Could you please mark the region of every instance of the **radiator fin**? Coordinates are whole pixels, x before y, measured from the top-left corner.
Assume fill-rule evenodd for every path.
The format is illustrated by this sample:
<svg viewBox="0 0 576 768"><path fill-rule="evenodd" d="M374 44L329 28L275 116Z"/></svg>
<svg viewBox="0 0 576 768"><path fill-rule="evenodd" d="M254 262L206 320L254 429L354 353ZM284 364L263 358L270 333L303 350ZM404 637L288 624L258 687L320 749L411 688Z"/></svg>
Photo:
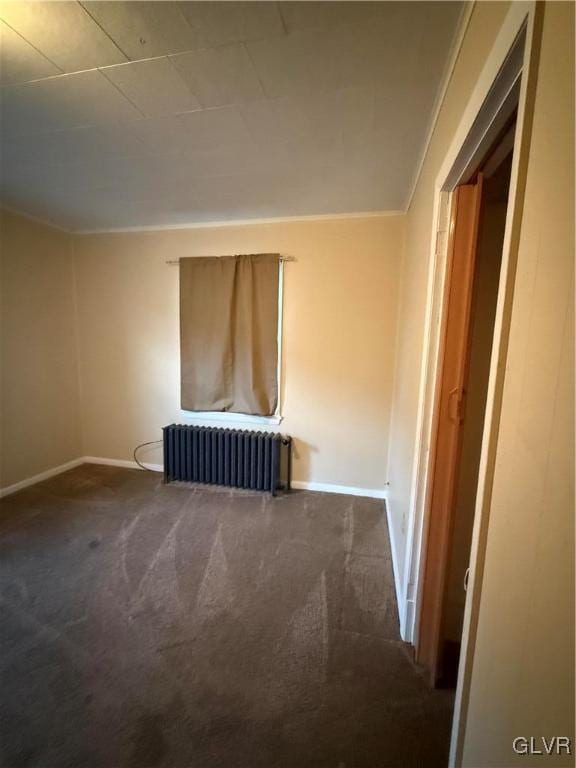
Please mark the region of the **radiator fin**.
<svg viewBox="0 0 576 768"><path fill-rule="evenodd" d="M254 432L173 424L164 428L164 476L166 482L179 481L215 484L270 492L274 494L280 486L280 454L283 445L288 449L288 469L290 465L291 440L276 433Z"/></svg>

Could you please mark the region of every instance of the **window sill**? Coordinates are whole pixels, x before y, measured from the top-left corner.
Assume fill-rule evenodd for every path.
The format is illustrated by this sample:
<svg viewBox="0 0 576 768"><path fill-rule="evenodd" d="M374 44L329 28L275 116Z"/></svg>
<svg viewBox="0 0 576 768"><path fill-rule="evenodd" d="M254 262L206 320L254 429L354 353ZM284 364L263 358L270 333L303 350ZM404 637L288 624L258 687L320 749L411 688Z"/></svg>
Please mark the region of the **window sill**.
<svg viewBox="0 0 576 768"><path fill-rule="evenodd" d="M181 417L193 423L199 422L209 424L211 422L217 423L218 426L234 425L239 424L262 425L279 425L282 420L282 416L278 415L268 416L270 417L227 412L196 412L180 410Z"/></svg>

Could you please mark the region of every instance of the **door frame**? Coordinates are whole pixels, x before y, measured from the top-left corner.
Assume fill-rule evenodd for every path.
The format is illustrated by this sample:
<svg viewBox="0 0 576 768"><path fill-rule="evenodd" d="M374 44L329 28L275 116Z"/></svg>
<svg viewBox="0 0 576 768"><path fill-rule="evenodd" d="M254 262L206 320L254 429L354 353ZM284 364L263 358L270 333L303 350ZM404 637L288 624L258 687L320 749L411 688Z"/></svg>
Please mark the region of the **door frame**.
<svg viewBox="0 0 576 768"><path fill-rule="evenodd" d="M480 602L484 562L510 323L531 133L544 4L531 0L512 3L473 91L435 182L428 270L423 359L419 387L415 456L412 477L404 588L405 596L403 638L412 643L418 638L430 496L430 475L435 421L438 397L437 388L446 274L447 224L451 193L458 184L465 183L472 168L488 150L510 112L511 102L517 106L517 114L510 184L481 453L469 575L451 741L449 766L458 766L461 762Z"/></svg>
<svg viewBox="0 0 576 768"><path fill-rule="evenodd" d="M450 196L451 203L446 251L446 263L442 270L443 281L442 310L438 335L439 339L432 419L431 442L428 457L427 486L426 491L429 497L426 545L426 557L422 558L421 592L419 596L419 628L423 626L423 615L427 616L427 634L420 630L415 642L415 657L417 662L426 666L430 675L430 685L436 685L442 665L440 635L454 519L453 510L462 443L462 419L457 428L449 415L452 394L466 392L470 357L470 333L472 325L472 305L476 271L483 179L480 172L476 181L457 186ZM441 491L443 484L445 494L452 498L449 511L444 509L447 499ZM457 383L457 387L446 398L446 386L451 389ZM449 325L454 313L456 318L456 327ZM432 521L432 509L436 510L437 520ZM446 461L447 451L452 454L452 460ZM450 336L450 328L457 331ZM439 463L439 450L443 460ZM440 490L441 502L436 493ZM462 279L469 269L467 279ZM472 201L468 197L472 191Z"/></svg>

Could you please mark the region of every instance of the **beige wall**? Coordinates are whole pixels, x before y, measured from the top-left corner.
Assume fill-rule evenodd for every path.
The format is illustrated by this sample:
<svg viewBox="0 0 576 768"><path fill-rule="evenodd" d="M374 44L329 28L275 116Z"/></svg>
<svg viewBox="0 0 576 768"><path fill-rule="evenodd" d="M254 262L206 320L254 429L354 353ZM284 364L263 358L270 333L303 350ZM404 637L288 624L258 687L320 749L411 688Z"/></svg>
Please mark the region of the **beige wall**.
<svg viewBox="0 0 576 768"><path fill-rule="evenodd" d="M178 270L164 262L181 256L276 250L296 258L285 267L282 399L284 420L278 429L295 437L294 479L377 490L385 488L399 264L403 245L403 216L373 217L74 237L5 212L2 221L2 488L85 455L131 461L135 444L160 437L163 424L188 420L179 408ZM161 463L161 449L150 449L143 454L148 461Z"/></svg>
<svg viewBox="0 0 576 768"><path fill-rule="evenodd" d="M574 5L566 3L547 3L528 173L494 489L491 508L479 626L464 744L463 766L502 768L516 763L511 747L514 736L574 735L573 681L574 677L574 273L574 93L573 52ZM433 184L472 89L503 20L507 5L481 2L475 7L408 216L400 304L398 355L393 414L389 471L392 532L403 568L414 456L417 405L422 356L427 269L432 231ZM573 759L517 757L518 765L574 765Z"/></svg>
<svg viewBox="0 0 576 768"><path fill-rule="evenodd" d="M406 545L416 433L418 394L422 364L428 262L431 241L435 179L461 118L473 86L479 75L506 13L509 4L497 2L476 3L469 25L432 138L407 218L406 229L406 245L402 270L396 372L390 440L389 482L389 504L393 536L398 556L399 572L403 580L406 560Z"/></svg>
<svg viewBox="0 0 576 768"><path fill-rule="evenodd" d="M466 731L463 764L471 768L511 766L574 765L574 758L515 757L510 746L514 736L574 736L574 161L574 4L546 3L543 36L511 328L486 555L485 570Z"/></svg>
<svg viewBox="0 0 576 768"><path fill-rule="evenodd" d="M282 399L284 420L279 429L295 438L294 479L370 489L385 488L399 266L403 242L404 216L387 216L104 235L86 235L75 238L75 259L78 293L81 379L83 400L82 417L85 455L130 460L134 446L142 442L160 438L162 425L185 420L179 408L178 269L164 262L184 256L276 251L296 258L285 265ZM159 449L145 454L147 461L160 462Z"/></svg>
<svg viewBox="0 0 576 768"><path fill-rule="evenodd" d="M73 270L70 235L2 210L0 217L1 296L0 300L1 338L0 414L1 418L0 447L0 487L4 488L81 456L78 379L74 326Z"/></svg>

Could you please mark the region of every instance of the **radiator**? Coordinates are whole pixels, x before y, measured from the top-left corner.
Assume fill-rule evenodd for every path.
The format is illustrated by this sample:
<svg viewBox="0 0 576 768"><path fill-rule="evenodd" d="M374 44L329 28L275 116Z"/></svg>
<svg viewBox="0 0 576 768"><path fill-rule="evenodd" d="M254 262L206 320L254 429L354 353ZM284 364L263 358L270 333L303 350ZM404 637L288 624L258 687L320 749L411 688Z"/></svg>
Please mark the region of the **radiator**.
<svg viewBox="0 0 576 768"><path fill-rule="evenodd" d="M291 438L279 434L173 424L163 428L164 482L178 481L213 484L272 492L272 496L280 487L289 491L291 468ZM283 485L280 480L281 473L287 478Z"/></svg>

